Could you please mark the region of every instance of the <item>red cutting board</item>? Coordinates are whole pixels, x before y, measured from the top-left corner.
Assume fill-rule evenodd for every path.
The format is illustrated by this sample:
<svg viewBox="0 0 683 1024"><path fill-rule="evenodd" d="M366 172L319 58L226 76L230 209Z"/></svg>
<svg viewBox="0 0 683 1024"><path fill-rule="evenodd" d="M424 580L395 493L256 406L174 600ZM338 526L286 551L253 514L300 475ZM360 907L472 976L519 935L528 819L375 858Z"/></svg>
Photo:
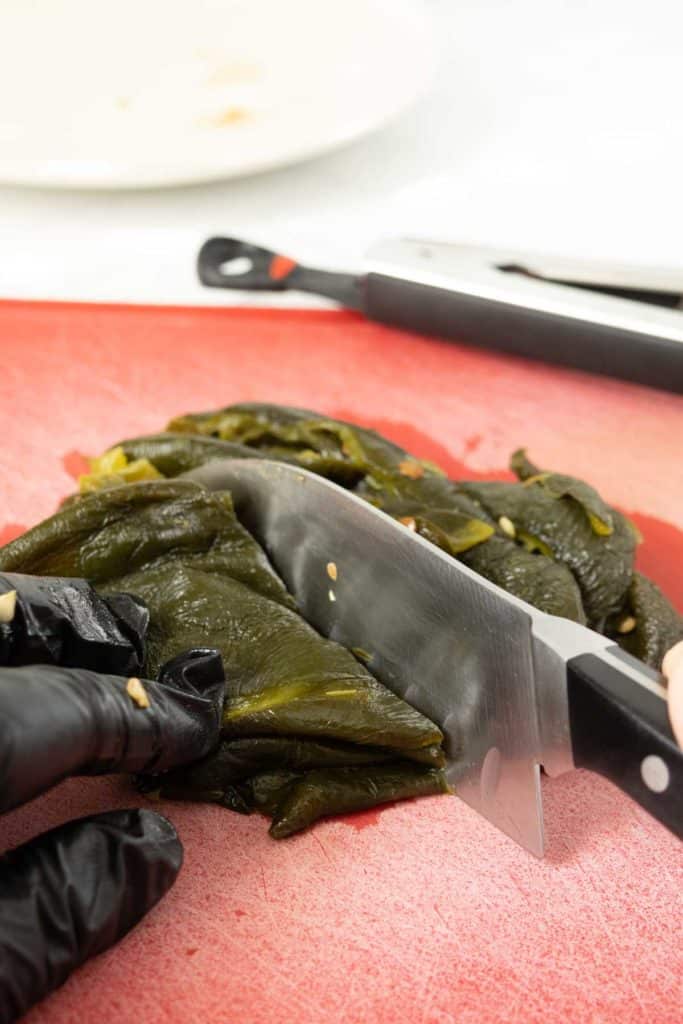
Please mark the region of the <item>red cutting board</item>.
<svg viewBox="0 0 683 1024"><path fill-rule="evenodd" d="M681 1021L683 859L680 844L619 792L597 777L578 772L543 784L550 852L539 863L455 798L432 798L320 824L306 834L278 843L268 838L264 818L244 818L213 807L163 804L186 844L186 864L172 893L122 944L89 964L28 1018L33 1023L163 1024L391 1024L399 1020L419 1024L673 1022ZM0 302L3 520L5 539L53 511L82 465L82 453L97 453L121 437L158 430L173 414L245 400L266 400L310 407L376 427L418 455L433 459L455 475L501 475L511 450L526 443L535 462L584 477L638 521L645 538L639 562L683 608L683 398L435 341L368 324L354 315L322 312L104 307ZM0 822L0 850L70 817L138 801L123 780L74 780Z"/></svg>

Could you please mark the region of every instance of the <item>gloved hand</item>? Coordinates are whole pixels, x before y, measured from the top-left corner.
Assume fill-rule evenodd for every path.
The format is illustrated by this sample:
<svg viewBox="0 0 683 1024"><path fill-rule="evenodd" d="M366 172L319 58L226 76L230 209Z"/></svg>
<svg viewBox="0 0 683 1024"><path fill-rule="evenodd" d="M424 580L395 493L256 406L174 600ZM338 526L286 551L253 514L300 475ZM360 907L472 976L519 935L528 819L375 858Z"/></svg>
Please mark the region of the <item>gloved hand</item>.
<svg viewBox="0 0 683 1024"><path fill-rule="evenodd" d="M8 667L0 667L0 813L32 799L69 775L159 771L201 758L217 743L224 691L223 665L217 651L202 649L184 652L163 667L159 681L139 680L148 618L145 606L128 594L99 598L85 581L8 575L0 575L0 662ZM125 935L171 887L182 864L182 847L171 823L150 810L124 810L100 814L59 826L0 858L0 1024L14 1021L42 997L63 983L75 968ZM92 671L95 664L113 674Z"/></svg>

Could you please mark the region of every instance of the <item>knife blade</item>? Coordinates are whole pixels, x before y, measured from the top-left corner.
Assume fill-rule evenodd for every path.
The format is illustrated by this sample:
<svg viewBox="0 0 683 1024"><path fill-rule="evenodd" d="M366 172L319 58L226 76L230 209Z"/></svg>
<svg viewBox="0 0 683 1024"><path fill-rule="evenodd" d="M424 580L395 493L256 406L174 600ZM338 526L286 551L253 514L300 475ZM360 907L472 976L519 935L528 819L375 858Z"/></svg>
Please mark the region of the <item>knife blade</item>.
<svg viewBox="0 0 683 1024"><path fill-rule="evenodd" d="M261 543L307 619L320 632L349 648L360 648L369 653L368 669L383 683L438 724L444 733L450 783L466 802L514 840L537 856L543 856L544 834L539 769L556 776L576 766L592 767L608 777L677 834L683 836L683 752L677 747L666 714L666 693L660 676L619 650L611 641L573 622L544 614L492 584L366 502L337 485L297 467L264 459L214 460L184 475L213 490L230 490L239 519ZM330 561L337 567L334 582L326 571Z"/></svg>
<svg viewBox="0 0 683 1024"><path fill-rule="evenodd" d="M386 240L369 249L363 274L340 273L309 268L290 258L238 239L217 237L203 243L197 265L200 281L209 287L257 290L294 290L326 296L377 321L447 339L615 377L683 394L683 275L682 271L561 260L551 255L412 239Z"/></svg>

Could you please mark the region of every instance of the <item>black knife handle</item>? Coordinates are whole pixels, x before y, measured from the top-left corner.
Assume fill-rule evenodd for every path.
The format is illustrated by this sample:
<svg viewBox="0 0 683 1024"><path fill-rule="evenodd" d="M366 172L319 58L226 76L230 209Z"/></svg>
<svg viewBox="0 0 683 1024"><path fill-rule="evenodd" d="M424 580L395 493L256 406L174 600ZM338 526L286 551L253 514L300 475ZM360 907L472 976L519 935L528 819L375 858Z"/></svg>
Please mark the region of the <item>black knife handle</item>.
<svg viewBox="0 0 683 1024"><path fill-rule="evenodd" d="M372 319L388 324L468 344L631 381L683 394L683 343L666 338L563 316L510 303L379 274L371 273L366 278L364 288L364 312Z"/></svg>
<svg viewBox="0 0 683 1024"><path fill-rule="evenodd" d="M567 664L571 737L575 764L599 773L609 779L675 834L683 839L683 752L676 742L669 721L666 700L658 694L656 685L648 689L649 673L642 664L614 647L609 661L596 654L586 654L573 658ZM639 675L645 682L638 682L635 675Z"/></svg>

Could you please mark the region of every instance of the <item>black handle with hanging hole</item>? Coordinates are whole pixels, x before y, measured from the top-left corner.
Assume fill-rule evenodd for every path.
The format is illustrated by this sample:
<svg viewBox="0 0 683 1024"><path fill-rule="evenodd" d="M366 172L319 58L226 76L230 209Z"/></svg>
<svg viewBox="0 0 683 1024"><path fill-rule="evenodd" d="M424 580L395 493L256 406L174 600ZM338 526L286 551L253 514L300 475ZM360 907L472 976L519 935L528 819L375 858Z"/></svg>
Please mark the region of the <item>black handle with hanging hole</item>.
<svg viewBox="0 0 683 1024"><path fill-rule="evenodd" d="M627 327L595 322L467 291L466 284L458 290L380 273L359 276L309 268L282 254L235 238L213 237L203 244L198 259L199 280L208 287L255 291L298 291L327 297L378 322L443 339L603 375L683 394L683 342L661 335L648 333L635 322ZM497 269L519 272L513 265Z"/></svg>
<svg viewBox="0 0 683 1024"><path fill-rule="evenodd" d="M204 243L199 253L197 265L198 274L201 282L208 287L255 291L277 291L292 290L305 292L333 299L348 308L359 310L363 309L362 290L362 279L354 275L320 270L306 267L285 255L238 239L223 237L213 237Z"/></svg>

